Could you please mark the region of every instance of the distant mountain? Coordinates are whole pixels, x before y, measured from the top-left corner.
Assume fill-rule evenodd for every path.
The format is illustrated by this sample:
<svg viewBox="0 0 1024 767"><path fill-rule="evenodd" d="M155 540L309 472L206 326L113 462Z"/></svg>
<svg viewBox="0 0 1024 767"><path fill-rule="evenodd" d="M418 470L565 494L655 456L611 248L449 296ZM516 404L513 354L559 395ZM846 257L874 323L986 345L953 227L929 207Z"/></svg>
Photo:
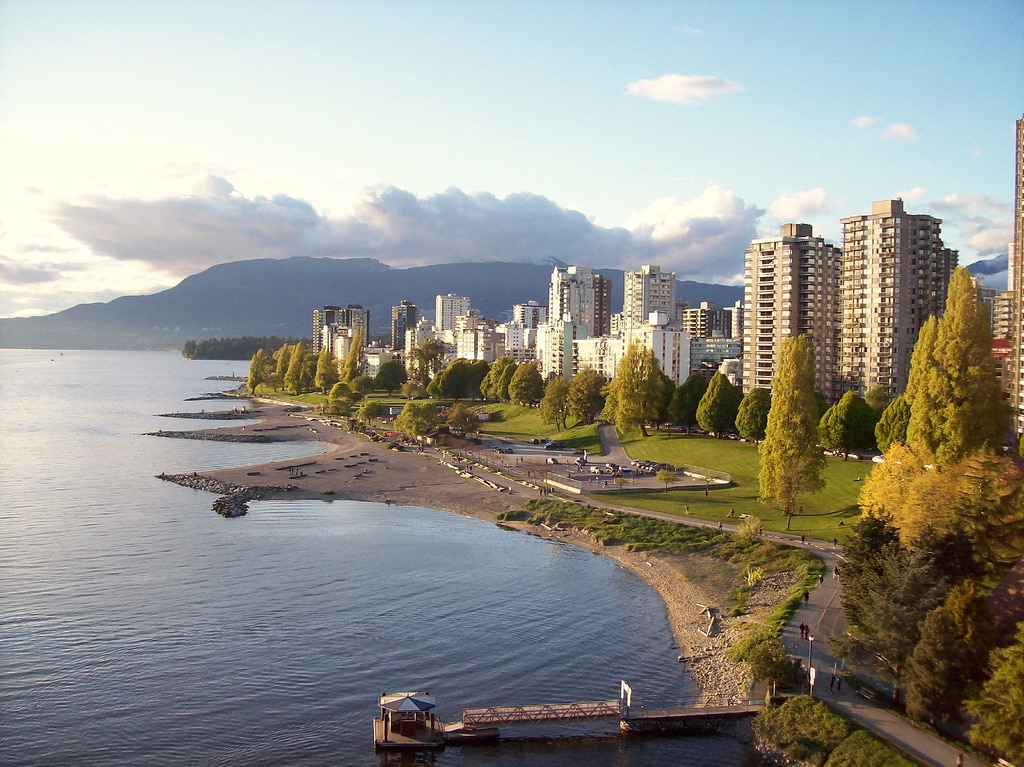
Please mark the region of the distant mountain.
<svg viewBox="0 0 1024 767"><path fill-rule="evenodd" d="M509 319L513 304L533 300L545 305L552 265L504 263L457 263L398 269L371 259L290 258L250 260L222 264L188 277L174 287L152 295L120 297L107 303L84 304L43 317L0 319L0 348L148 349L180 349L185 340L241 336L272 336L310 337L312 310L327 305L359 304L369 309L373 333L390 332L391 307L404 299L416 304L426 316L433 316L435 295L451 293L470 297L472 306L487 318ZM678 283L679 296L693 305L706 300L725 307L742 298L742 288L683 281ZM613 310L621 310L623 291L622 270L595 269L613 281Z"/></svg>
<svg viewBox="0 0 1024 767"><path fill-rule="evenodd" d="M981 278L983 284L1001 291L1007 289L1007 282L1009 263L1009 256L1007 252L985 260L980 260L968 265L967 269L974 275Z"/></svg>

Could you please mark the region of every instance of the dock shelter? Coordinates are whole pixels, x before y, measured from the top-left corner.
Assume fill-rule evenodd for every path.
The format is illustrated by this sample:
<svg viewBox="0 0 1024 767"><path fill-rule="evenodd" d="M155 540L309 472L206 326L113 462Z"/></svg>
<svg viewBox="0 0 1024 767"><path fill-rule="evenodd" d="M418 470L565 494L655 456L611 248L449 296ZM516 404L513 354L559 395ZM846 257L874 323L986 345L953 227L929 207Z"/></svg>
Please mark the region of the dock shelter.
<svg viewBox="0 0 1024 767"><path fill-rule="evenodd" d="M382 693L379 700L380 716L374 720L374 744L379 749L400 749L407 748L416 749L443 748L445 744L444 724L434 715L435 701L428 691L412 692Z"/></svg>

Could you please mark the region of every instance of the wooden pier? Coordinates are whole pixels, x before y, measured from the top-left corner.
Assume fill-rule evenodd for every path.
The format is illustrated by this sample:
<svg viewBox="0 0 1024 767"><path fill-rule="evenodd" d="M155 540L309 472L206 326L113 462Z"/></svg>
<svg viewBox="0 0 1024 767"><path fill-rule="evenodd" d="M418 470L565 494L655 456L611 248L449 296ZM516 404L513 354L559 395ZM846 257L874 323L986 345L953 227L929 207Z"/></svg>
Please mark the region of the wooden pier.
<svg viewBox="0 0 1024 767"><path fill-rule="evenodd" d="M606 719L618 719L623 734L701 734L714 731L721 720L754 715L763 708L765 702L751 699L693 699L675 707L648 708L631 706L632 690L623 681L618 700L463 709L461 722L443 723L432 714L433 700L428 693L381 694L381 716L374 720L374 741L376 749L440 749L446 746L499 740L499 725L516 725Z"/></svg>

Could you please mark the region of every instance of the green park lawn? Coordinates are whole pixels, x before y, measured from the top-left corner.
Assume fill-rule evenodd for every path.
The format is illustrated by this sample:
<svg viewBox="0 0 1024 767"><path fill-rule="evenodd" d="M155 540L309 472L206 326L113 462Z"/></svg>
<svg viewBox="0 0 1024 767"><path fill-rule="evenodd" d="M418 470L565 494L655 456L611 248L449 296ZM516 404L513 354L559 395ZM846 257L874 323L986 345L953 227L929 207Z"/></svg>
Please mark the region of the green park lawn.
<svg viewBox="0 0 1024 767"><path fill-rule="evenodd" d="M759 455L755 444L698 435L654 432L644 439L638 432L623 439L624 450L634 459L647 459L675 465L687 464L730 473L732 480L731 486L710 489L706 494L704 488L688 489L675 488L666 493L624 494L621 503L648 510L684 515L686 505L690 506L690 515L701 519L735 521L728 518L729 509L735 509L736 518L743 513L760 518L765 530L786 531L786 518L781 512L758 502ZM869 462L826 457L825 488L819 493L805 496L802 501L802 512L792 518L789 532L829 541L834 537L842 542L859 516L857 498L864 478L874 465Z"/></svg>
<svg viewBox="0 0 1024 767"><path fill-rule="evenodd" d="M541 419L540 409L505 403L491 403L479 408L491 414L491 420L484 423L481 429L481 434L494 437L504 437L527 442L530 438L553 439L562 442L572 449L586 449L589 453L600 454L603 450L597 434L597 424L580 424L572 427L565 431L559 431Z"/></svg>

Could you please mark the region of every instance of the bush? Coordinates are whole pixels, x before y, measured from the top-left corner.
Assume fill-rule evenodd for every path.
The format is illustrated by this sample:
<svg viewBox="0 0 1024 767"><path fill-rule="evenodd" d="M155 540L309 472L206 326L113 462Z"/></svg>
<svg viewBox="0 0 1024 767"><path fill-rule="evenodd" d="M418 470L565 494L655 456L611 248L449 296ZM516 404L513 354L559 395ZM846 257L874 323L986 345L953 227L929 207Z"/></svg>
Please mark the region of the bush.
<svg viewBox="0 0 1024 767"><path fill-rule="evenodd" d="M860 767L865 764L874 767L913 767L916 763L900 754L867 732L859 729L851 735L835 748L824 767Z"/></svg>
<svg viewBox="0 0 1024 767"><path fill-rule="evenodd" d="M828 710L824 704L807 696L797 696L790 699L780 707L765 709L754 718L753 727L757 734L793 758L805 761L814 765L823 765L831 752L850 735L852 728L849 722Z"/></svg>

